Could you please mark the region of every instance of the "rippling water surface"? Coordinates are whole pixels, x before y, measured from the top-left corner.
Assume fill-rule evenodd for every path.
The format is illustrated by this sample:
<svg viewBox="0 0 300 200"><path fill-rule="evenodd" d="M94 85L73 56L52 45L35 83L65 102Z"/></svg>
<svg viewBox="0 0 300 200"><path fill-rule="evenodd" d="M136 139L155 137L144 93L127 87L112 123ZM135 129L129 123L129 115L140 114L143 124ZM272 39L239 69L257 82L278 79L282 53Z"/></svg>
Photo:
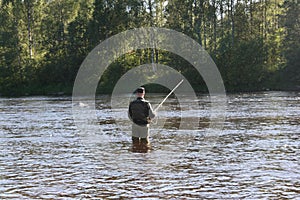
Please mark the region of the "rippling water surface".
<svg viewBox="0 0 300 200"><path fill-rule="evenodd" d="M159 120L152 125L151 134L152 149L146 153L135 153L131 151L130 129L125 108L116 110L110 109L110 96L98 96L96 103L99 122L102 132L105 139L86 140L77 129L73 121L71 97L44 97L0 98L0 199L106 199L134 198L173 199L229 199L300 199L300 94L289 92L267 92L262 93L228 95L228 103L224 130L212 137L206 135L209 127L210 105L209 96L199 96L199 105L189 110L178 104L176 98L170 98L161 111ZM178 130L181 117L181 112L191 118L196 112L200 120L199 124L195 124L198 130ZM148 99L155 104L162 100L163 95L149 95ZM186 105L198 104L187 100ZM161 121L166 121L162 126L158 125Z"/></svg>

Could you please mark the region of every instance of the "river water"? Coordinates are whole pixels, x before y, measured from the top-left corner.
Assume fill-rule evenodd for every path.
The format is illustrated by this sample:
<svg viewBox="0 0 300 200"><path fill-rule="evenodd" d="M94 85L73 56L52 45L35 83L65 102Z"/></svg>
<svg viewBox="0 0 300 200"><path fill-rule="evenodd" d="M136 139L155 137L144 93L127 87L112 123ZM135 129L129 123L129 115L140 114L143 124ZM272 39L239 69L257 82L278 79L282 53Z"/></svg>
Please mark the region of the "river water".
<svg viewBox="0 0 300 200"><path fill-rule="evenodd" d="M72 97L44 97L0 98L0 199L210 199L300 199L300 92L262 92L249 94L227 94L227 108L223 131L219 131L218 136L208 138L205 134L209 127L209 110L210 102L208 96L200 94L198 103L200 119L198 130L191 131L178 129L181 115L181 109L175 97L168 99L158 121L166 120L163 126L153 124L151 131L151 149L146 153L136 153L131 150L130 125L124 115L126 108L114 112L110 106L110 96L98 96L96 102L98 123L106 139L97 139L87 142L75 125L72 114ZM161 101L163 95L149 95L149 100L154 104ZM196 113L194 109L184 111L185 114Z"/></svg>

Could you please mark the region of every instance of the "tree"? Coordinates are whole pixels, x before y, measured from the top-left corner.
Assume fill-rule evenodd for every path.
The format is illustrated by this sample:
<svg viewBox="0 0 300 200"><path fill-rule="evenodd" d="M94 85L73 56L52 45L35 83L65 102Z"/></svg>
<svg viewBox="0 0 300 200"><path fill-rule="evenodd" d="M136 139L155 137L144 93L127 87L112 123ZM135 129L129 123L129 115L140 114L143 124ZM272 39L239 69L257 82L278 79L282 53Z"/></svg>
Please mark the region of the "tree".
<svg viewBox="0 0 300 200"><path fill-rule="evenodd" d="M300 85L300 48L300 30L299 32L300 22L299 20L300 16L300 6L299 2L295 1L288 1L286 0L283 5L286 10L285 14L281 16L281 17L286 28L286 36L284 40L284 54L287 61L286 66L282 71L282 84L288 89L299 89Z"/></svg>
<svg viewBox="0 0 300 200"><path fill-rule="evenodd" d="M20 80L20 73L21 57L20 52L18 32L17 25L17 21L13 14L13 3L6 1L8 2L2 2L1 6L0 15L0 44L1 42L0 49L0 91L1 93L15 86Z"/></svg>
<svg viewBox="0 0 300 200"><path fill-rule="evenodd" d="M67 84L72 84L75 79L79 67L90 50L88 36L88 29L89 23L92 17L92 0L88 1L81 1L79 5L78 13L74 20L68 24L67 33L66 57L65 58L66 73L65 80Z"/></svg>
<svg viewBox="0 0 300 200"><path fill-rule="evenodd" d="M62 86L70 84L69 67L67 60L68 50L69 46L68 45L68 28L70 23L77 17L80 6L80 1L75 3L70 0L58 0L54 1L48 1L47 5L44 12L47 17L44 17L42 22L41 29L42 34L43 38L42 42L45 53L41 68L39 71L39 82L43 85L54 85L59 88Z"/></svg>

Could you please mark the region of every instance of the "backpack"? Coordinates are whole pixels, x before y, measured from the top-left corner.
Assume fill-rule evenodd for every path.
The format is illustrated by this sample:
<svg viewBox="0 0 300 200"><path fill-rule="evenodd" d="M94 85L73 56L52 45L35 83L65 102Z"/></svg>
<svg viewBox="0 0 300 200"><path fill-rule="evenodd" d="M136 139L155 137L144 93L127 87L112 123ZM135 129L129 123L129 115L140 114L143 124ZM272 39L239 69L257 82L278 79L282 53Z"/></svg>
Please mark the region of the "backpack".
<svg viewBox="0 0 300 200"><path fill-rule="evenodd" d="M149 108L150 110L149 104L147 101L139 99L132 101L129 106L129 114L133 122L139 125L145 125L149 123Z"/></svg>

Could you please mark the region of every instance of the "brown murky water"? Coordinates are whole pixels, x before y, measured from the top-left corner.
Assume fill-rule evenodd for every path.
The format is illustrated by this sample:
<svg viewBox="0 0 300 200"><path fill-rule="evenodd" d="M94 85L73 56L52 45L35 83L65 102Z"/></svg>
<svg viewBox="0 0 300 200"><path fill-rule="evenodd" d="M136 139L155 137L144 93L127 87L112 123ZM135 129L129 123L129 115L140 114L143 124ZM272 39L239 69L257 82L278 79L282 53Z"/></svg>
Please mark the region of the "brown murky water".
<svg viewBox="0 0 300 200"><path fill-rule="evenodd" d="M212 199L300 199L300 93L284 92L267 92L250 94L236 94L228 95L228 105L224 130L220 132L217 138L210 138L204 137L209 123L209 98L205 96L199 96L200 120L198 131L178 130L178 123L180 123L180 109L175 98L170 98L166 104L166 110L160 113L167 119L163 129L152 125L151 136L152 150L147 153L135 153L131 152L130 129L130 123L125 123L121 126L117 124L115 119L126 122L121 114L125 109L114 112L110 109L109 96L99 96L97 100L97 116L104 135L110 139L91 143L86 142L76 128L73 121L70 97L48 97L0 98L0 199L144 199ZM148 100L157 103L162 99L161 95L151 95ZM194 111L185 111L186 115L193 115Z"/></svg>

